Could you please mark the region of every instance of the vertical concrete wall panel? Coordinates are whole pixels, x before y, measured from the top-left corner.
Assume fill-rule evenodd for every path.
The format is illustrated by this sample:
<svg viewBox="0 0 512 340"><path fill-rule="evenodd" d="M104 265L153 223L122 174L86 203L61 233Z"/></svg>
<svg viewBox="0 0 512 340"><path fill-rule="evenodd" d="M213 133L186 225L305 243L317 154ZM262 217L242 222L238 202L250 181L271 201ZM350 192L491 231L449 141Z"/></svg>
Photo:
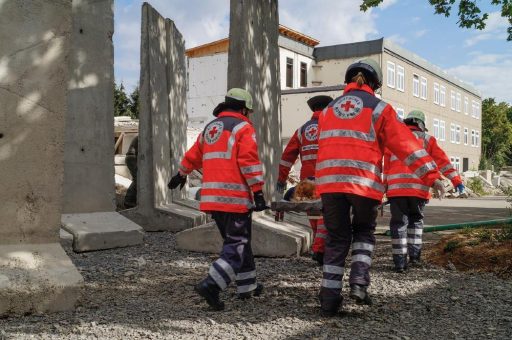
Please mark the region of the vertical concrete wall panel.
<svg viewBox="0 0 512 340"><path fill-rule="evenodd" d="M69 1L56 1L34 0L29 1L7 0L0 2L0 135L0 177L2 182L0 198L0 244L38 243L57 242L60 224L61 210L61 190L63 175L63 153L68 71L67 67L71 21L71 6Z"/></svg>
<svg viewBox="0 0 512 340"><path fill-rule="evenodd" d="M278 0L270 0L253 1L247 0L231 0L230 19L230 36L228 78L228 88L237 87L246 88L251 92L254 102L254 113L251 118L256 129L260 155L265 171L265 191L269 198L273 193L276 180L281 147L280 88L279 63L278 30L279 21L278 16Z"/></svg>
<svg viewBox="0 0 512 340"><path fill-rule="evenodd" d="M114 31L113 14L113 0L72 0L72 33L71 52L69 64L70 71L68 105L66 124L64 167L64 192L63 209L64 213L81 213L115 211L115 193L113 160L114 156L113 99L114 78L113 73L113 49L112 36Z"/></svg>

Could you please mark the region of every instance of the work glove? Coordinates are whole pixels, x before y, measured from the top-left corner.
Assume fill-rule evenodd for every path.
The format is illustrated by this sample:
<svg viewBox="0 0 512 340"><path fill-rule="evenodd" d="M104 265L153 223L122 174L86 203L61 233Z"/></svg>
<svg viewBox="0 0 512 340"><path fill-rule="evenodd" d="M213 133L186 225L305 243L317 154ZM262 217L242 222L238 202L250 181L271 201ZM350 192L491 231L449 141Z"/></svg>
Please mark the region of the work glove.
<svg viewBox="0 0 512 340"><path fill-rule="evenodd" d="M275 188L278 193L283 194L284 194L285 188L286 188L286 184L282 182L277 182Z"/></svg>
<svg viewBox="0 0 512 340"><path fill-rule="evenodd" d="M180 191L184 186L186 182L187 178L187 176L186 175L182 175L178 172L175 176L173 176L168 184L168 188L171 189L176 189L179 185L180 187Z"/></svg>
<svg viewBox="0 0 512 340"><path fill-rule="evenodd" d="M456 189L458 190L459 194L461 194L465 191L465 187L464 184L460 183L462 184L457 185Z"/></svg>
<svg viewBox="0 0 512 340"><path fill-rule="evenodd" d="M255 206L253 209L253 211L257 211L257 212L265 210L270 208L266 205L266 204L264 196L262 191L258 191L254 193L254 198Z"/></svg>
<svg viewBox="0 0 512 340"><path fill-rule="evenodd" d="M445 187L442 181L438 179L436 179L432 187L439 198L441 201L443 197L444 198L446 190L445 191Z"/></svg>

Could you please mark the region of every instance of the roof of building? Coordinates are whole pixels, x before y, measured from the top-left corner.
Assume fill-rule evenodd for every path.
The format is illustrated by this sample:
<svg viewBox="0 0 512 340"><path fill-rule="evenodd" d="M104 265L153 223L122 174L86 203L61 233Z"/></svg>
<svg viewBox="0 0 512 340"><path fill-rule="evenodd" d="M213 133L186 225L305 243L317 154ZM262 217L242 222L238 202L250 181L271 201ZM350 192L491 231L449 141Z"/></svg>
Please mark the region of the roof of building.
<svg viewBox="0 0 512 340"><path fill-rule="evenodd" d="M329 46L319 47L315 48L314 55L317 62L320 61L334 59L341 59L361 57L386 52L391 54L398 58L404 59L417 67L444 79L465 90L478 96L481 96L481 92L473 86L449 74L444 70L413 53L399 46L388 39L380 38L381 39Z"/></svg>
<svg viewBox="0 0 512 340"><path fill-rule="evenodd" d="M191 58L198 57L220 53L227 53L229 49L229 38L224 38L219 40L191 48L186 50L186 55ZM279 25L279 32L281 36L287 37L293 40L304 44L310 47L313 47L319 44L319 41L309 36L294 30L283 25Z"/></svg>

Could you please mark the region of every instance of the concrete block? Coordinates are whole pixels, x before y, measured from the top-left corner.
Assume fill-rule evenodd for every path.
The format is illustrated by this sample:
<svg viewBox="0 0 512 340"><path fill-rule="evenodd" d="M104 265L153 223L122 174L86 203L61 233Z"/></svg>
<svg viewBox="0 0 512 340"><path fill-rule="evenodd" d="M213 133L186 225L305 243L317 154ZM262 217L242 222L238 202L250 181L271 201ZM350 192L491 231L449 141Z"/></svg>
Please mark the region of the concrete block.
<svg viewBox="0 0 512 340"><path fill-rule="evenodd" d="M307 252L311 244L312 236L311 228L298 224L283 222L278 223L273 220L273 217L267 215L253 218L252 237L252 245L254 256L277 257L281 257L298 256L303 253ZM176 236L176 249L208 253L220 253L222 246L222 238L214 221L210 223L179 232Z"/></svg>
<svg viewBox="0 0 512 340"><path fill-rule="evenodd" d="M176 232L202 225L208 222L208 215L199 211L199 210L182 205L174 204L168 204L154 209L153 213L149 215L141 213L137 208L120 211L121 214L144 228L145 231L167 231Z"/></svg>
<svg viewBox="0 0 512 340"><path fill-rule="evenodd" d="M75 267L62 248L58 243L44 244L0 245L0 316L11 315L23 315L27 313L36 313L55 312L72 310L80 295L83 284L83 278Z"/></svg>
<svg viewBox="0 0 512 340"><path fill-rule="evenodd" d="M102 212L98 213L72 214L66 214L62 216L62 228L73 235L73 250L76 252L81 252L114 248L130 246L142 244L144 232L141 227L120 214L115 212Z"/></svg>

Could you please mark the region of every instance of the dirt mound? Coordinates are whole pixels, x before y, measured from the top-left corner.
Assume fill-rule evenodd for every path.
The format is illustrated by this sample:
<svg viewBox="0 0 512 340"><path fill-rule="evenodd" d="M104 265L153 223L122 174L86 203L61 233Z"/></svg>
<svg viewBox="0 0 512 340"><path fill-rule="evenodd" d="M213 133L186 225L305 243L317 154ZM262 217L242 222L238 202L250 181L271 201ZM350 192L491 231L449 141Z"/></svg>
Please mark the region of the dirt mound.
<svg viewBox="0 0 512 340"><path fill-rule="evenodd" d="M437 265L459 270L464 271L491 272L502 278L512 279L512 225L507 225L496 229L469 229L443 237L438 243L426 250L425 258L429 262Z"/></svg>

